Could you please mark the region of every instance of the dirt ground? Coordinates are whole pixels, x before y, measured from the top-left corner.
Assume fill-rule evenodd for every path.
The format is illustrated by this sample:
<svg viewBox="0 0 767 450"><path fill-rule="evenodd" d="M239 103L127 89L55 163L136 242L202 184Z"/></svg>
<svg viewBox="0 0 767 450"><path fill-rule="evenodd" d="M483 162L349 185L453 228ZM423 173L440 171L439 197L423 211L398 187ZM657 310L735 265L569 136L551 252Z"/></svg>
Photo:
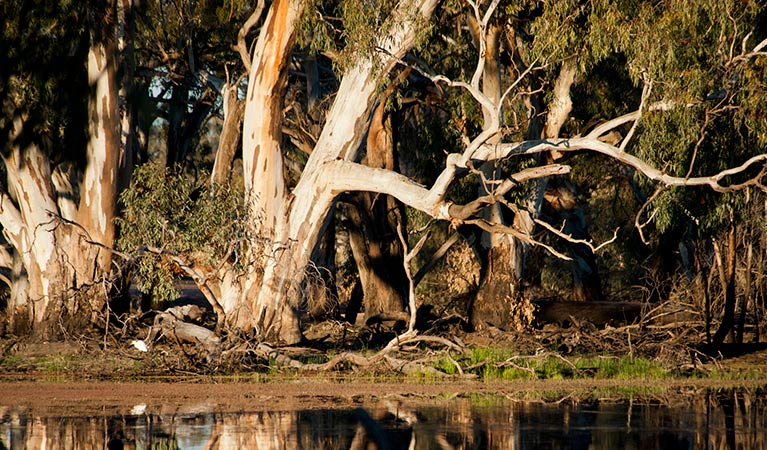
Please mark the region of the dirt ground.
<svg viewBox="0 0 767 450"><path fill-rule="evenodd" d="M534 398L542 392L561 392L562 398L592 398L596 395L609 397L629 388L645 389L657 396L670 398L701 389L734 386L733 382L696 380L665 381L575 380L553 380L494 382L489 383L465 381L432 383L414 382L370 382L349 380L329 381L318 379L300 379L259 382L222 382L213 380L166 382L98 382L0 381L0 410L22 408L37 416L117 415L150 412L154 414L177 414L215 411L221 413L267 411L287 411L317 409L345 409L370 405L382 400L399 400L414 403L422 402L437 403L457 398L484 396L514 399ZM736 383L736 385L757 387L767 385L767 379Z"/></svg>

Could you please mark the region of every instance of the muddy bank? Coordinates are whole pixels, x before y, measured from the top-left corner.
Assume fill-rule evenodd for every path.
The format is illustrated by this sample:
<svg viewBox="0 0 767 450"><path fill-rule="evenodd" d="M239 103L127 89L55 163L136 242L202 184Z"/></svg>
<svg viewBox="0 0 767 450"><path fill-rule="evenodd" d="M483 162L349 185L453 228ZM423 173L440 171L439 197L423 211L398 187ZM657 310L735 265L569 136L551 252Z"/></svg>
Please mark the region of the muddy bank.
<svg viewBox="0 0 767 450"><path fill-rule="evenodd" d="M767 376L761 380L750 380L741 382L698 380L630 380L522 380L503 382L477 382L467 381L428 383L412 381L396 382L374 382L350 380L334 381L307 379L267 382L236 382L216 380L166 382L82 382L10 381L0 382L0 409L22 407L39 416L59 415L126 414L139 410L162 414L187 413L205 411L227 412L288 411L319 409L352 408L391 399L413 402L438 402L474 396L483 396L513 399L540 398L560 395L572 399L617 399L628 395L647 396L671 402L700 390L716 388L767 386Z"/></svg>

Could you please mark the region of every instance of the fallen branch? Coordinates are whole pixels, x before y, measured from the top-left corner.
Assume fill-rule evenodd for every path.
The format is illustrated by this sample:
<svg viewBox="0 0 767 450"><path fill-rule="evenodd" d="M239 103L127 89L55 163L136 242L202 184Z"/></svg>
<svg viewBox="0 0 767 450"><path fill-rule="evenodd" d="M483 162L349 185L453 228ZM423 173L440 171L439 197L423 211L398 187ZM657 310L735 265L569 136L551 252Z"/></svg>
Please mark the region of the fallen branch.
<svg viewBox="0 0 767 450"><path fill-rule="evenodd" d="M192 343L200 346L204 352L206 362L211 363L218 359L221 353L221 340L214 332L204 327L183 321L177 317L178 312L170 312L166 311L160 313L155 317L153 326L150 329L147 339L150 343L154 342L162 336L166 336L184 342Z"/></svg>
<svg viewBox="0 0 767 450"><path fill-rule="evenodd" d="M316 372L333 370L347 362L359 367L370 367L385 362L392 368L398 371L407 373L419 371L423 373L437 374L437 369L415 362L393 357L389 354L407 344L412 344L420 342L437 343L461 353L467 352L466 348L462 345L444 338L433 336L417 336L413 333L406 332L390 341L386 347L371 356L364 356L356 352L344 352L323 363L304 363L286 355L279 350L264 343L258 344L255 349L255 353L262 358L274 360L280 366L310 372Z"/></svg>
<svg viewBox="0 0 767 450"><path fill-rule="evenodd" d="M189 276L191 277L206 299L213 309L216 314L216 325L217 329L221 329L225 322L226 318L226 314L207 282L207 277L199 272L187 261L175 252L160 248L149 246L141 246L138 251L139 257L145 252L152 253L161 256L167 257Z"/></svg>

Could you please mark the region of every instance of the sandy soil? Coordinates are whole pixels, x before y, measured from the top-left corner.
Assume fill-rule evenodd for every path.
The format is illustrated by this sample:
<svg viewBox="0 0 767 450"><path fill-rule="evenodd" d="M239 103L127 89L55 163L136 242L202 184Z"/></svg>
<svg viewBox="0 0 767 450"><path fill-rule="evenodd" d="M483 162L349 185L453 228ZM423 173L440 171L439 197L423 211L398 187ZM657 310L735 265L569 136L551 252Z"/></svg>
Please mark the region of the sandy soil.
<svg viewBox="0 0 767 450"><path fill-rule="evenodd" d="M98 382L0 381L0 412L8 408L23 408L37 416L110 415L150 412L157 414L171 414L205 412L285 411L290 410L352 408L369 405L385 399L435 403L472 395L491 395L503 398L524 398L528 394L557 391L564 392L563 397L581 396L593 398L595 391L609 396L609 390L634 386L638 388L658 388L659 396L678 395L707 388L732 386L733 382L715 382L699 380L673 381L567 380L518 381L489 383L466 381L431 383L405 382L401 383L385 382L345 381L338 382L309 379L291 381L247 382ZM738 383L738 385L767 386L766 379Z"/></svg>

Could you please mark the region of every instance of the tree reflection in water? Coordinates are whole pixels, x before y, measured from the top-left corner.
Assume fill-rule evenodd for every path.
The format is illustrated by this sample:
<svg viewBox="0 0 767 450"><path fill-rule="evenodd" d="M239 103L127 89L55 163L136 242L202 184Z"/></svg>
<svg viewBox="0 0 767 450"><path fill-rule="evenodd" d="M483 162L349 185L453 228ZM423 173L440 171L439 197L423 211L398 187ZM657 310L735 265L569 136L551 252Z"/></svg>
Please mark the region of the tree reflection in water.
<svg viewBox="0 0 767 450"><path fill-rule="evenodd" d="M557 449L630 449L675 448L706 449L767 448L767 394L764 388L752 389L695 391L681 399L669 400L561 401L555 403L493 399L459 399L429 404L387 400L355 410L316 410L277 412L221 413L180 408L173 411L150 411L141 404L125 415L93 417L69 417L64 410L57 416L35 416L33 412L19 408L0 409L0 449L200 449L213 450L236 449L333 449L521 449L534 448Z"/></svg>

